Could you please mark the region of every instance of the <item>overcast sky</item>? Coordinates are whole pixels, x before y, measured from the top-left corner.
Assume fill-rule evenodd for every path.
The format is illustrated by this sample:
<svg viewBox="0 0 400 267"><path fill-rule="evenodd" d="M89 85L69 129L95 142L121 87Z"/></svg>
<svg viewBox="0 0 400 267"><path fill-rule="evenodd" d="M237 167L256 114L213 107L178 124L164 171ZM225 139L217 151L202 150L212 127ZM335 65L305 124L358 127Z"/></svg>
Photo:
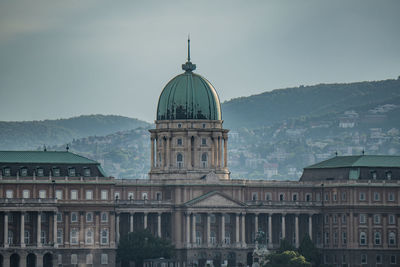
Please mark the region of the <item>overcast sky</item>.
<svg viewBox="0 0 400 267"><path fill-rule="evenodd" d="M182 72L181 65L186 59L187 34L191 36L192 62L198 65L196 72L207 78L216 88L222 101L285 87L320 83L347 82L396 78L400 75L400 1L370 0L348 1L313 0L273 1L115 1L104 0L26 1L0 0L0 120L34 120L63 118L85 114L114 114L154 121L158 95L169 80Z"/></svg>

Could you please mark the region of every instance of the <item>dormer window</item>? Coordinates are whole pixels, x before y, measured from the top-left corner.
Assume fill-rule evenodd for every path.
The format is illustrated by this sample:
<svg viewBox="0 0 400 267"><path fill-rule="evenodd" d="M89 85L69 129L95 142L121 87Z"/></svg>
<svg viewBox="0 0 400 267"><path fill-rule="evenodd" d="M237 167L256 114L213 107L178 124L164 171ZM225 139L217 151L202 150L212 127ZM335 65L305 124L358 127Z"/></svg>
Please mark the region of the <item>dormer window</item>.
<svg viewBox="0 0 400 267"><path fill-rule="evenodd" d="M392 172L391 171L387 171L386 174L386 176L387 180L391 180L392 178Z"/></svg>
<svg viewBox="0 0 400 267"><path fill-rule="evenodd" d="M44 172L43 168L37 168L36 171L36 175L40 177L44 176Z"/></svg>
<svg viewBox="0 0 400 267"><path fill-rule="evenodd" d="M60 169L58 168L53 168L53 176L57 177L60 176Z"/></svg>
<svg viewBox="0 0 400 267"><path fill-rule="evenodd" d="M375 180L377 179L377 172L375 171L371 171L371 178Z"/></svg>
<svg viewBox="0 0 400 267"><path fill-rule="evenodd" d="M83 172L85 177L90 177L91 176L91 172L90 168L84 168L84 171Z"/></svg>
<svg viewBox="0 0 400 267"><path fill-rule="evenodd" d="M20 169L20 176L27 176L28 172L27 168L24 167Z"/></svg>
<svg viewBox="0 0 400 267"><path fill-rule="evenodd" d="M72 177L76 176L76 173L75 168L69 168L68 170L68 174L71 178Z"/></svg>
<svg viewBox="0 0 400 267"><path fill-rule="evenodd" d="M11 176L11 169L7 167L3 169L5 170L3 172L5 177L6 176Z"/></svg>

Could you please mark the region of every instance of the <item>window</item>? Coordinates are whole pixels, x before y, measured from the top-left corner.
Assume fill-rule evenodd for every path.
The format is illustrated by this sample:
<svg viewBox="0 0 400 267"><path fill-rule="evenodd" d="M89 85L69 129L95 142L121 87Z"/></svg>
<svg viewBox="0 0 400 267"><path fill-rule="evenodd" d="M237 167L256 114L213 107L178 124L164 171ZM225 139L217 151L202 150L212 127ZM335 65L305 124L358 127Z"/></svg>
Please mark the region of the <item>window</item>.
<svg viewBox="0 0 400 267"><path fill-rule="evenodd" d="M226 244L230 244L231 242L231 236L230 232L226 232L225 234L224 243Z"/></svg>
<svg viewBox="0 0 400 267"><path fill-rule="evenodd" d="M106 212L102 212L101 215L101 222L108 222L108 213Z"/></svg>
<svg viewBox="0 0 400 267"><path fill-rule="evenodd" d="M72 228L74 229L71 229L70 236L70 240L71 244L78 244L78 230L76 228Z"/></svg>
<svg viewBox="0 0 400 267"><path fill-rule="evenodd" d="M375 171L371 171L371 178L375 180L377 179L377 172Z"/></svg>
<svg viewBox="0 0 400 267"><path fill-rule="evenodd" d="M114 198L115 200L119 200L120 198L120 192L114 192Z"/></svg>
<svg viewBox="0 0 400 267"><path fill-rule="evenodd" d="M196 231L196 244L200 245L202 242L201 232L200 231Z"/></svg>
<svg viewBox="0 0 400 267"><path fill-rule="evenodd" d="M294 202L298 201L298 194L296 193L292 195L292 201Z"/></svg>
<svg viewBox="0 0 400 267"><path fill-rule="evenodd" d="M108 254L103 253L102 255L101 253L101 264L103 265L107 265L108 263Z"/></svg>
<svg viewBox="0 0 400 267"><path fill-rule="evenodd" d="M30 191L28 190L23 190L22 194L23 192L23 198L25 199L30 198Z"/></svg>
<svg viewBox="0 0 400 267"><path fill-rule="evenodd" d="M346 201L346 192L342 192L341 196L341 200L344 201Z"/></svg>
<svg viewBox="0 0 400 267"><path fill-rule="evenodd" d="M93 198L93 191L91 190L86 190L86 200L92 200Z"/></svg>
<svg viewBox="0 0 400 267"><path fill-rule="evenodd" d="M216 223L216 218L215 214L210 214L210 221L213 225L214 224Z"/></svg>
<svg viewBox="0 0 400 267"><path fill-rule="evenodd" d="M207 145L207 139L206 138L202 138L202 145L205 146Z"/></svg>
<svg viewBox="0 0 400 267"><path fill-rule="evenodd" d="M329 245L330 239L330 237L329 232L325 232L325 238L324 242L325 240L325 245Z"/></svg>
<svg viewBox="0 0 400 267"><path fill-rule="evenodd" d="M61 212L57 212L57 222L61 222L60 223L63 221L62 214Z"/></svg>
<svg viewBox="0 0 400 267"><path fill-rule="evenodd" d="M77 222L78 222L78 216L77 212L71 212L71 221L72 223Z"/></svg>
<svg viewBox="0 0 400 267"><path fill-rule="evenodd" d="M258 199L258 195L257 192L253 192L252 195L252 201L256 201Z"/></svg>
<svg viewBox="0 0 400 267"><path fill-rule="evenodd" d="M44 172L43 168L37 168L36 171L36 175L40 177L44 176Z"/></svg>
<svg viewBox="0 0 400 267"><path fill-rule="evenodd" d="M316 201L321 201L321 197L320 193L316 193Z"/></svg>
<svg viewBox="0 0 400 267"><path fill-rule="evenodd" d="M85 241L86 244L93 244L93 230L89 228L89 229L86 230Z"/></svg>
<svg viewBox="0 0 400 267"><path fill-rule="evenodd" d="M86 215L86 222L93 222L93 213L91 212L87 212Z"/></svg>
<svg viewBox="0 0 400 267"><path fill-rule="evenodd" d="M306 194L306 201L308 202L312 201L311 194Z"/></svg>
<svg viewBox="0 0 400 267"><path fill-rule="evenodd" d="M391 214L389 216L389 224L395 224L395 215Z"/></svg>
<svg viewBox="0 0 400 267"><path fill-rule="evenodd" d="M202 125L203 130L205 127L206 129L206 124L204 122Z"/></svg>
<svg viewBox="0 0 400 267"><path fill-rule="evenodd" d="M69 168L68 170L68 174L71 178L72 177L76 176L76 173L75 168Z"/></svg>
<svg viewBox="0 0 400 267"><path fill-rule="evenodd" d="M333 193L333 201L337 201L337 194L335 193Z"/></svg>
<svg viewBox="0 0 400 267"><path fill-rule="evenodd" d="M9 168L4 168L3 172L4 174L4 176L11 176L11 169Z"/></svg>
<svg viewBox="0 0 400 267"><path fill-rule="evenodd" d="M201 214L195 214L196 222L197 224L201 224Z"/></svg>
<svg viewBox="0 0 400 267"><path fill-rule="evenodd" d="M134 192L128 192L128 199L130 200L134 200Z"/></svg>
<svg viewBox="0 0 400 267"><path fill-rule="evenodd" d="M396 236L395 232L389 232L389 239L388 241L390 242L388 242L390 246L396 245Z"/></svg>
<svg viewBox="0 0 400 267"><path fill-rule="evenodd" d="M178 128L181 128L182 126L182 124L180 123L178 123Z"/></svg>
<svg viewBox="0 0 400 267"><path fill-rule="evenodd" d="M148 193L147 192L143 192L142 195L142 200L148 200Z"/></svg>
<svg viewBox="0 0 400 267"><path fill-rule="evenodd" d="M47 236L46 231L42 230L41 232L40 239L42 244L47 244Z"/></svg>
<svg viewBox="0 0 400 267"><path fill-rule="evenodd" d="M27 168L21 168L20 171L20 175L23 176L27 176L28 175L28 171Z"/></svg>
<svg viewBox="0 0 400 267"><path fill-rule="evenodd" d="M162 199L162 193L161 192L157 192L156 195L156 199L157 201L161 201Z"/></svg>
<svg viewBox="0 0 400 267"><path fill-rule="evenodd" d="M381 233L379 232L375 232L374 236L375 240L374 239L375 245L381 245Z"/></svg>
<svg viewBox="0 0 400 267"><path fill-rule="evenodd" d="M366 245L367 243L367 236L365 232L360 232L360 245Z"/></svg>
<svg viewBox="0 0 400 267"><path fill-rule="evenodd" d="M71 264L75 265L78 264L78 259L77 254L71 254Z"/></svg>
<svg viewBox="0 0 400 267"><path fill-rule="evenodd" d="M177 156L177 168L183 168L183 155L180 153L178 153Z"/></svg>
<svg viewBox="0 0 400 267"><path fill-rule="evenodd" d="M325 215L324 219L324 223L327 224L329 224L329 215Z"/></svg>
<svg viewBox="0 0 400 267"><path fill-rule="evenodd" d="M390 264L396 264L397 260L396 255L391 255L390 258Z"/></svg>
<svg viewBox="0 0 400 267"><path fill-rule="evenodd" d="M282 201L284 201L285 197L284 199L284 195L282 192L279 196L279 200Z"/></svg>
<svg viewBox="0 0 400 267"><path fill-rule="evenodd" d="M325 201L329 201L329 193L325 193L324 198Z"/></svg>
<svg viewBox="0 0 400 267"><path fill-rule="evenodd" d="M376 256L376 264L382 264L382 255L378 254Z"/></svg>
<svg viewBox="0 0 400 267"><path fill-rule="evenodd" d="M78 191L76 190L71 190L70 193L70 199L73 200L77 200L78 198Z"/></svg>
<svg viewBox="0 0 400 267"><path fill-rule="evenodd" d="M345 264L347 262L346 255L342 255L342 263Z"/></svg>
<svg viewBox="0 0 400 267"><path fill-rule="evenodd" d="M216 242L216 235L215 231L211 231L210 234L210 242L211 244L215 244Z"/></svg>
<svg viewBox="0 0 400 267"><path fill-rule="evenodd" d="M84 168L83 172L85 177L90 177L91 176L91 172L90 168Z"/></svg>
<svg viewBox="0 0 400 267"><path fill-rule="evenodd" d="M266 200L268 201L272 200L271 193L267 192L269 193L266 193Z"/></svg>
<svg viewBox="0 0 400 267"><path fill-rule="evenodd" d="M8 216L8 221L9 223L13 223L14 221L14 215L11 213L9 213Z"/></svg>
<svg viewBox="0 0 400 267"><path fill-rule="evenodd" d="M365 193L364 192L360 192L359 195L359 200L361 201L365 201L366 200L365 195Z"/></svg>
<svg viewBox="0 0 400 267"><path fill-rule="evenodd" d="M380 201L380 193L378 192L374 192L374 201Z"/></svg>
<svg viewBox="0 0 400 267"><path fill-rule="evenodd" d="M89 265L93 264L93 255L91 254L87 254L86 257L86 264L88 265L91 264Z"/></svg>
<svg viewBox="0 0 400 267"><path fill-rule="evenodd" d="M346 231L342 231L342 244L345 245L347 244L347 232Z"/></svg>
<svg viewBox="0 0 400 267"><path fill-rule="evenodd" d="M366 222L366 214L360 214L359 219L359 223L361 224L365 224Z"/></svg>
<svg viewBox="0 0 400 267"><path fill-rule="evenodd" d="M59 259L57 259L59 267L60 266L62 266L62 255L60 254L59 253L57 258Z"/></svg>
<svg viewBox="0 0 400 267"><path fill-rule="evenodd" d="M12 230L8 230L8 242L11 246L13 243L13 231Z"/></svg>
<svg viewBox="0 0 400 267"><path fill-rule="evenodd" d="M60 176L60 169L58 168L53 168L53 176L57 177Z"/></svg>
<svg viewBox="0 0 400 267"><path fill-rule="evenodd" d="M101 190L101 200L108 200L108 190Z"/></svg>
<svg viewBox="0 0 400 267"><path fill-rule="evenodd" d="M101 244L108 244L108 229L104 228L106 229L102 229L101 234Z"/></svg>
<svg viewBox="0 0 400 267"><path fill-rule="evenodd" d="M24 233L24 243L26 244L30 244L30 232L27 230L25 230Z"/></svg>
<svg viewBox="0 0 400 267"><path fill-rule="evenodd" d="M335 213L333 216L333 223L336 224L337 224L337 216Z"/></svg>
<svg viewBox="0 0 400 267"><path fill-rule="evenodd" d="M39 198L43 199L46 198L46 190L40 190L39 193Z"/></svg>
<svg viewBox="0 0 400 267"><path fill-rule="evenodd" d="M388 195L388 201L395 201L394 193L393 192L389 192Z"/></svg>
<svg viewBox="0 0 400 267"><path fill-rule="evenodd" d="M45 212L42 212L40 216L41 216L41 222L47 222L47 218L48 220L47 215Z"/></svg>
<svg viewBox="0 0 400 267"><path fill-rule="evenodd" d="M223 217L224 215L225 224L230 224L231 222L231 216L228 214L224 214Z"/></svg>
<svg viewBox="0 0 400 267"><path fill-rule="evenodd" d="M31 222L31 215L29 213L25 213L24 219L25 221L25 223L27 223Z"/></svg>
<svg viewBox="0 0 400 267"><path fill-rule="evenodd" d="M392 172L391 171L387 171L386 174L386 178L389 180L391 180L392 176Z"/></svg>
<svg viewBox="0 0 400 267"><path fill-rule="evenodd" d="M56 199L61 200L63 199L63 191L61 190L56 190Z"/></svg>
<svg viewBox="0 0 400 267"><path fill-rule="evenodd" d="M381 222L381 216L377 214L375 214L374 217L374 224L380 224Z"/></svg>
<svg viewBox="0 0 400 267"><path fill-rule="evenodd" d="M6 198L11 199L9 198L13 198L13 190L6 190Z"/></svg>
<svg viewBox="0 0 400 267"><path fill-rule="evenodd" d="M177 139L177 144L178 146L182 146L182 139L180 138Z"/></svg>
<svg viewBox="0 0 400 267"><path fill-rule="evenodd" d="M333 241L334 245L337 245L338 243L338 232L336 231L335 230L334 235Z"/></svg>
<svg viewBox="0 0 400 267"><path fill-rule="evenodd" d="M59 244L63 244L63 229L57 229L57 243Z"/></svg>
<svg viewBox="0 0 400 267"><path fill-rule="evenodd" d="M208 164L207 155L207 153L203 153L201 157L201 160L202 168L207 168Z"/></svg>
<svg viewBox="0 0 400 267"><path fill-rule="evenodd" d="M361 264L367 264L367 255L365 254L361 254Z"/></svg>
<svg viewBox="0 0 400 267"><path fill-rule="evenodd" d="M346 224L346 218L347 220L346 215L347 214L342 214L341 220L342 218L342 224Z"/></svg>

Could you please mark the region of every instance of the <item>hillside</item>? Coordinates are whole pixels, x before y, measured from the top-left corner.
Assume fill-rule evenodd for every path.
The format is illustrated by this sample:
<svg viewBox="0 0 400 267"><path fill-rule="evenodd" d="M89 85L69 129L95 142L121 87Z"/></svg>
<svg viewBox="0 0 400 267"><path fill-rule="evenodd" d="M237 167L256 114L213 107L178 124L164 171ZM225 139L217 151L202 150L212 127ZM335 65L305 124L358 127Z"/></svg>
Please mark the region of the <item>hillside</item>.
<svg viewBox="0 0 400 267"><path fill-rule="evenodd" d="M140 127L150 127L149 123L137 119L120 116L110 115L87 115L66 119L35 121L11 122L0 121L0 150L22 150L35 149L44 145L55 145L69 142L73 139L96 135L100 136L121 131L133 129Z"/></svg>
<svg viewBox="0 0 400 267"><path fill-rule="evenodd" d="M233 129L242 127L249 128L264 126L269 126L279 122L293 118L299 118L305 116L323 115L336 112L342 112L356 106L365 105L388 100L400 96L400 78L396 80L390 80L367 82L361 82L342 84L322 84L310 86L303 86L291 88L274 90L273 91L247 97L243 97L227 101L222 104L223 118L225 122L225 127Z"/></svg>

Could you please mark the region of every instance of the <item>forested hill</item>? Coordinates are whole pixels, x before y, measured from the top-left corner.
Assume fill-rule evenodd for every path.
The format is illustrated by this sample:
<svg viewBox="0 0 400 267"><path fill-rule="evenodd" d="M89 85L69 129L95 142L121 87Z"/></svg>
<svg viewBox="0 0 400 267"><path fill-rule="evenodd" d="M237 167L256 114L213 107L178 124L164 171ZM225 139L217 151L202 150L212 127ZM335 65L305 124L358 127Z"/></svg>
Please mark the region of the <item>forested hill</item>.
<svg viewBox="0 0 400 267"><path fill-rule="evenodd" d="M247 97L238 98L227 101L222 104L224 127L233 129L242 127L249 128L253 128L263 126L269 126L275 123L294 118L306 117L318 115L319 116L334 112L342 112L348 109L352 109L356 107L379 102L388 101L396 97L400 96L400 77L396 80L389 80L366 82L362 82L339 84L322 84L310 86L303 86L277 90Z"/></svg>
<svg viewBox="0 0 400 267"><path fill-rule="evenodd" d="M66 119L35 121L11 122L0 121L0 150L15 150L34 149L44 145L56 145L70 142L75 138L81 138L91 136L101 136L106 135L120 131L130 130L140 127L148 128L151 124L137 119L113 115L87 115Z"/></svg>

